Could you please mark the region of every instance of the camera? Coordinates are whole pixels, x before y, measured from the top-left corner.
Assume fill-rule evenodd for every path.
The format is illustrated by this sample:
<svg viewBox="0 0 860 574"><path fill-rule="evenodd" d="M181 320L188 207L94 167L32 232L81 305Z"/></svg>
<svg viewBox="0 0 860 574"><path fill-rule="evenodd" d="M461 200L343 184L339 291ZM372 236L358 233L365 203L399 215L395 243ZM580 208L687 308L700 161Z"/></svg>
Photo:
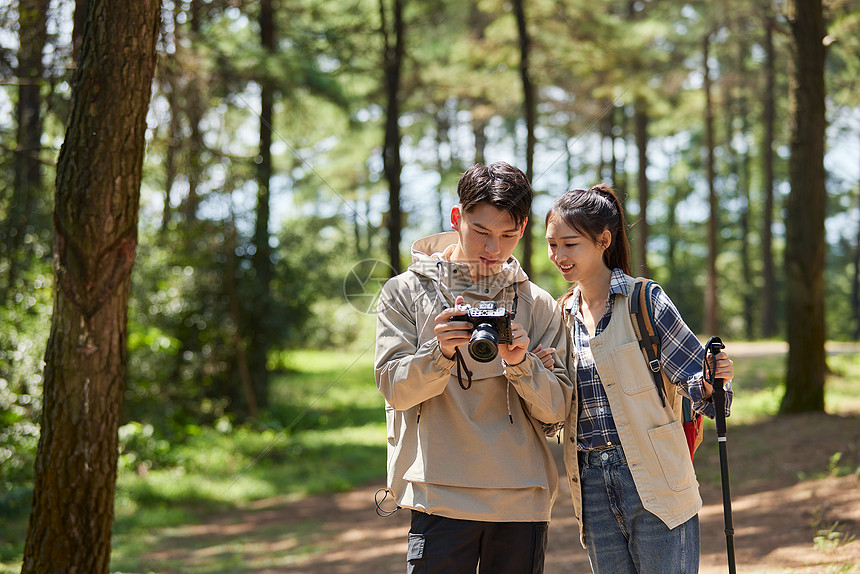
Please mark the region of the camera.
<svg viewBox="0 0 860 574"><path fill-rule="evenodd" d="M466 314L452 317L452 320L470 321L474 326L468 347L469 354L477 362L491 362L498 354L498 344L512 344L511 320L513 314L492 301L480 302L477 307L465 305Z"/></svg>

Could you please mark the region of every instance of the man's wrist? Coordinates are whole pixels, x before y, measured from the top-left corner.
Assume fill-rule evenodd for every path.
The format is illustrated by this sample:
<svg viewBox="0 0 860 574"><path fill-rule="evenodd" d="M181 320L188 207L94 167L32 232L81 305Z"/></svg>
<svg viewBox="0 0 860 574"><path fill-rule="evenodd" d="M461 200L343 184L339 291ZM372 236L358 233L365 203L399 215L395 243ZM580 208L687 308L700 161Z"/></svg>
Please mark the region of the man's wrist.
<svg viewBox="0 0 860 574"><path fill-rule="evenodd" d="M436 361L439 362L454 363L453 352L452 357L448 357L443 353L442 348L438 340L438 339L433 338L430 343L431 347L431 353Z"/></svg>
<svg viewBox="0 0 860 574"><path fill-rule="evenodd" d="M504 359L503 358L503 363L505 367L512 367L523 366L528 356L528 353L525 353L520 361L516 363L511 363Z"/></svg>

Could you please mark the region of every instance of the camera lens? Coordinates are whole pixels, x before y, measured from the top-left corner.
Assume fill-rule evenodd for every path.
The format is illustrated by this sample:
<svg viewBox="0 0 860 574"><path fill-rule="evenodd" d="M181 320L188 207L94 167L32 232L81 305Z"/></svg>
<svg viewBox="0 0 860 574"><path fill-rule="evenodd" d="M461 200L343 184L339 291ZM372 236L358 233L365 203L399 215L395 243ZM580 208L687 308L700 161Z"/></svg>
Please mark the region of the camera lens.
<svg viewBox="0 0 860 574"><path fill-rule="evenodd" d="M497 331L492 325L484 323L477 326L472 333L468 349L471 357L478 362L490 362L497 356L499 335Z"/></svg>

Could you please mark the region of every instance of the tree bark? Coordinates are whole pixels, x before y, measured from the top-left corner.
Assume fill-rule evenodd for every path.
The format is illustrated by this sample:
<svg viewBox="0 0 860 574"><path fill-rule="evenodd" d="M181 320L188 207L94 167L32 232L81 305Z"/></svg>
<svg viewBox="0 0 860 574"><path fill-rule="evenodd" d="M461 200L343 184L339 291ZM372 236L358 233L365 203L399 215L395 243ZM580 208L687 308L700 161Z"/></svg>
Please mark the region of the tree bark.
<svg viewBox="0 0 860 574"><path fill-rule="evenodd" d="M764 132L762 147L764 209L762 224L763 291L761 299L762 303L762 336L767 339L776 335L775 302L775 293L776 287L774 265L772 232L774 205L774 158L773 145L775 130L775 52L773 38L774 16L770 14L766 17L765 30L765 49L766 53L765 70L766 85L764 97Z"/></svg>
<svg viewBox="0 0 860 574"><path fill-rule="evenodd" d="M89 20L81 50L80 64L74 73L70 122L58 160L54 220L55 297L50 336L45 356L44 403L35 472L33 503L21 573L107 573L109 569L116 475L118 427L125 382L127 307L131 274L137 245L138 210L148 104L155 63L155 44L159 27L159 0L140 0L129 3L92 0Z"/></svg>
<svg viewBox="0 0 860 574"><path fill-rule="evenodd" d="M202 158L204 146L201 124L205 110L204 95L206 88L205 84L197 74L192 74L187 82L185 95L187 120L190 128L190 134L188 140L188 161L187 172L188 190L185 199L181 202L179 210L184 218L186 228L190 228L197 219L197 213L200 202L199 186L202 180L204 168ZM201 19L200 0L190 0L190 32L189 37L191 54L197 54L196 46L201 38Z"/></svg>
<svg viewBox="0 0 860 574"><path fill-rule="evenodd" d="M852 286L851 305L853 321L854 321L853 336L854 340L860 340L860 224L858 224L857 234L854 249L853 259L854 267L852 279ZM858 210L860 210L860 191L859 189L857 194L858 204Z"/></svg>
<svg viewBox="0 0 860 574"><path fill-rule="evenodd" d="M638 243L636 247L638 274L647 277L651 277L650 271L647 260L647 244L649 237L649 228L647 220L647 209L649 194L647 174L648 160L647 156L648 134L648 114L643 101L638 100L635 105L634 117L635 131L635 137L638 154L638 176L637 181L639 200L639 219L636 223L638 230Z"/></svg>
<svg viewBox="0 0 860 574"><path fill-rule="evenodd" d="M254 240L255 249L252 259L254 274L252 289L254 303L252 307L248 359L257 405L261 410L268 407L268 382L267 357L271 344L270 318L271 314L271 285L273 274L269 227L270 213L270 185L273 172L271 149L273 130L272 126L275 90L274 82L265 71L260 81L261 88L260 140L259 161L257 168L257 201ZM260 23L261 44L265 53L272 57L276 52L275 6L273 0L262 0L260 4Z"/></svg>
<svg viewBox="0 0 860 574"><path fill-rule="evenodd" d="M236 251L237 245L236 239L237 233L234 220L232 216L227 230L226 247L226 257L225 284L230 302L229 303L230 315L233 322L233 331L232 335L237 367L249 416L255 420L258 415L258 410L256 394L245 350L245 340L242 334L242 317L240 301L236 284L237 268L238 268Z"/></svg>
<svg viewBox="0 0 860 574"><path fill-rule="evenodd" d="M73 66L76 68L80 60L80 52L83 40L85 27L88 19L90 0L75 0L75 8L73 17L72 52Z"/></svg>
<svg viewBox="0 0 860 574"><path fill-rule="evenodd" d="M826 252L825 231L826 197L824 164L825 120L824 45L825 30L821 0L796 0L789 18L793 39L793 55L792 123L790 176L791 190L787 198L785 267L786 273L788 337L789 348L785 392L780 407L782 413L824 411L825 357L824 273Z"/></svg>
<svg viewBox="0 0 860 574"><path fill-rule="evenodd" d="M620 129L616 130L616 116L618 109L613 104L609 117L609 130L610 152L610 183L613 189L618 193L621 191L618 181L618 174L619 176L618 165L617 150L616 146L617 142L617 132L620 132Z"/></svg>
<svg viewBox="0 0 860 574"><path fill-rule="evenodd" d="M43 72L42 55L47 39L47 22L48 0L20 0L18 7L19 42L17 75L18 87L18 99L15 112L17 126L16 145L14 152L14 180L11 201L9 205L5 250L8 255L8 267L4 284L0 285L0 306L6 303L9 293L17 290L16 282L22 269L28 266L32 254L19 252L26 246L24 239L28 232L37 226L31 220L37 195L42 187L40 158L42 127L42 98L40 94Z"/></svg>
<svg viewBox="0 0 860 574"><path fill-rule="evenodd" d="M448 214L446 202L444 200L444 182L446 173L451 166L453 161L451 153L451 144L448 132L451 126L451 123L445 110L439 110L436 115L436 149L437 171L439 175L439 184L437 188L439 215L439 228L440 232L444 232L448 227ZM447 160L443 156L443 148L447 148L449 152Z"/></svg>
<svg viewBox="0 0 860 574"><path fill-rule="evenodd" d="M749 112L747 101L747 73L745 59L749 49L746 41L742 39L739 45L737 72L740 80L737 84L737 115L740 120L740 135L744 145L737 160L737 175L738 197L741 201L739 219L741 238L741 259L743 283L742 288L743 318L746 339L751 341L754 337L755 324L754 317L755 300L754 302L751 238L750 152L746 142L750 131Z"/></svg>
<svg viewBox="0 0 860 574"><path fill-rule="evenodd" d="M173 220L173 209L171 205L173 187L179 172L176 160L180 157L181 121L182 112L180 95L181 76L176 63L177 58L173 57L163 62L157 72L161 72L157 78L163 85L170 117L167 128L164 169L165 175L164 203L160 228L163 233L168 230ZM173 32L173 42L178 50L183 42L177 17L182 9L181 4L176 4L171 12L171 21Z"/></svg>
<svg viewBox="0 0 860 574"><path fill-rule="evenodd" d="M537 107L535 87L531 80L529 63L530 45L531 41L528 31L524 5L525 0L514 0L513 5L516 16L520 41L520 70L523 92L523 106L526 123L526 176L529 183L533 183L533 164L536 141L535 131L537 114ZM531 212L530 210L522 242L523 249L521 265L527 275L532 275L532 266L531 261L533 249L533 244L531 228Z"/></svg>
<svg viewBox="0 0 860 574"><path fill-rule="evenodd" d="M717 287L717 274L716 263L718 244L717 238L719 231L719 208L715 186L714 149L714 115L711 94L711 85L709 60L710 54L710 35L706 34L703 40L704 80L705 102L705 121L707 162L707 173L709 205L710 214L707 228L708 246L707 276L706 280L704 326L705 333L712 335L718 333L718 310L716 293Z"/></svg>
<svg viewBox="0 0 860 574"><path fill-rule="evenodd" d="M474 164L485 164L485 151L487 143L486 129L487 125L486 120L473 117L472 124L475 142L475 155Z"/></svg>
<svg viewBox="0 0 860 574"><path fill-rule="evenodd" d="M852 288L851 303L852 315L854 322L853 337L855 341L860 339L860 224L858 224L857 233L853 257L854 267L852 279ZM860 210L860 191L859 189L857 194L858 204L858 210Z"/></svg>
<svg viewBox="0 0 860 574"><path fill-rule="evenodd" d="M403 62L405 55L405 25L403 17L403 7L405 0L392 0L393 8L393 20L389 31L385 0L380 0L381 30L383 38L383 64L387 105L383 159L383 167L389 186L389 201L390 207L388 217L389 242L388 247L390 264L394 275L402 271L400 259L400 249L402 218L400 195L402 163L400 152L401 138L399 127L400 103L400 82Z"/></svg>

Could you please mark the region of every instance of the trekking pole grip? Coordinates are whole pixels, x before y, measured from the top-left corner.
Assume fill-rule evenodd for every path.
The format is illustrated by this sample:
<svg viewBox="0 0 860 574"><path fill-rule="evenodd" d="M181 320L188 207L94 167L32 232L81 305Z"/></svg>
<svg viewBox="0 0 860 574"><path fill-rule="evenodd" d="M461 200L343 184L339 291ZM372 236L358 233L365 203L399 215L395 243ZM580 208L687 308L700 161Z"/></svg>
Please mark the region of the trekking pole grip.
<svg viewBox="0 0 860 574"><path fill-rule="evenodd" d="M712 364L709 365L710 369L710 380L716 413L716 423L718 436L724 437L726 433L725 408L725 392L723 387L724 383L722 378L716 379L716 357L725 347L720 337L714 336L707 341L706 348L711 355Z"/></svg>

